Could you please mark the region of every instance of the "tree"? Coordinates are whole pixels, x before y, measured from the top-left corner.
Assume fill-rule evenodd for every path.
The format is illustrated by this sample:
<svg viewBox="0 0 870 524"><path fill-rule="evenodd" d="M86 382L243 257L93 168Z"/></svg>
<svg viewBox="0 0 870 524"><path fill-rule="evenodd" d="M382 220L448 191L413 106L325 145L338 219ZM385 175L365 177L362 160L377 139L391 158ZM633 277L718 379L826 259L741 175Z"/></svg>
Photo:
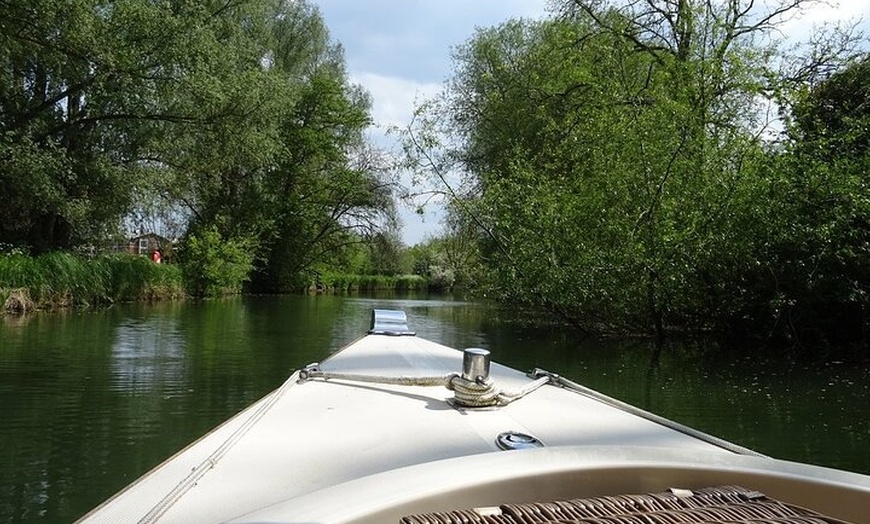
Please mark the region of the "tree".
<svg viewBox="0 0 870 524"><path fill-rule="evenodd" d="M366 143L363 132L370 123L368 94L348 81L341 47L331 41L318 10L307 2L276 2L261 20L265 27L241 35L251 40L241 48L246 53L228 61L230 68L215 68L212 89L190 100L205 105L223 117L210 120L206 127L195 124L168 135L164 145L173 155L166 164L176 175L168 190L189 205L193 216L190 232L216 225L223 237L237 239L256 248L257 263L251 286L260 291L280 291L298 288L308 268L338 255L340 249L388 223L392 214L391 185L387 167L379 153Z"/></svg>
<svg viewBox="0 0 870 524"><path fill-rule="evenodd" d="M268 210L272 219L264 245L266 256L259 284L269 287L278 282L292 283L292 277L313 264L335 256L343 246L370 237L393 221L392 183L385 158L365 142L364 131L370 123L368 95L347 81L339 48L325 47L328 55L317 57L305 83L298 88L297 99L290 113L281 123L280 137L285 146L274 167L264 179L269 200Z"/></svg>
<svg viewBox="0 0 870 524"><path fill-rule="evenodd" d="M405 253L405 247L397 230L389 232L376 234L369 244L372 273L379 275L394 276L408 273L404 257Z"/></svg>
<svg viewBox="0 0 870 524"><path fill-rule="evenodd" d="M4 22L0 27L3 66L0 75L0 135L2 186L8 191L10 204L3 212L0 238L10 243L27 245L39 252L94 240L117 223L132 203L139 183L153 171L166 168L170 161L160 143L178 126L196 127L225 117L221 111L194 101L217 84L215 70L226 64L239 65L235 55L243 47L235 38L252 27L234 23L243 19L254 20L266 2L186 4L121 0L100 4L87 0L26 2L11 0L3 2ZM252 60L259 67L259 56Z"/></svg>
<svg viewBox="0 0 870 524"><path fill-rule="evenodd" d="M870 59L870 55L863 54L827 78L814 85L810 84L799 91L792 112L794 121L791 130L793 138L807 144L814 143L820 147L816 151L831 159L840 156L859 158L865 155L870 147Z"/></svg>
<svg viewBox="0 0 870 524"><path fill-rule="evenodd" d="M449 150L441 158L455 161L466 172L465 191L453 194L458 218L482 230L482 256L503 294L549 308L589 331L614 330L650 331L662 336L668 328L717 328L747 312L744 296L755 290L753 282L741 282L759 258L764 224L754 219L764 217L772 176L769 144L763 139L769 116L764 99L782 91L792 79L776 73L776 47L760 42L781 20L807 2L778 2L767 12L757 12L752 2L638 1L624 3L564 1L559 18L543 22L513 22L480 31L455 54L456 72L437 104L446 117L431 112L408 134L413 166L434 168L443 181L444 165L432 161L433 130L449 129Z"/></svg>
<svg viewBox="0 0 870 524"><path fill-rule="evenodd" d="M772 251L770 273L776 277L770 293L776 297L777 315L786 335L793 339L843 343L868 342L870 328L870 192L867 173L870 168L870 150L867 146L870 117L867 102L870 91L870 61L865 54L816 84L807 86L795 96L787 147L778 158L779 167L775 181L780 194L773 211L778 218L767 241Z"/></svg>
<svg viewBox="0 0 870 524"><path fill-rule="evenodd" d="M98 242L122 223L159 221L164 224L185 222L187 239L212 237L252 250L258 270L254 283L271 291L286 289L309 266L334 256L343 244L370 237L392 221L392 182L385 158L365 141L364 131L370 123L368 94L347 80L341 47L331 41L318 10L306 1L262 0L189 2L122 0L109 1L11 0L0 2L4 15L0 33L0 182L7 205L0 212L0 241L39 252Z"/></svg>

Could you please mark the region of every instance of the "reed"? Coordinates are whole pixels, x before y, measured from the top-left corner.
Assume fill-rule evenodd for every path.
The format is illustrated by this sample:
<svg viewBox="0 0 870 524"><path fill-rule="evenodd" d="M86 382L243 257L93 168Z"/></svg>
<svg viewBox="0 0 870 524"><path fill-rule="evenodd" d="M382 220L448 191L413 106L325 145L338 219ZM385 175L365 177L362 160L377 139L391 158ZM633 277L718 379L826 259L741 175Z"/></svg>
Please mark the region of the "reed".
<svg viewBox="0 0 870 524"><path fill-rule="evenodd" d="M328 272L320 275L319 283L325 289L336 292L377 291L426 291L428 287L428 279L419 275L398 275L394 276L378 275L362 275Z"/></svg>
<svg viewBox="0 0 870 524"><path fill-rule="evenodd" d="M184 289L180 268L173 265L154 264L145 257L122 254L105 255L87 259L63 252L55 252L33 257L18 253L0 255L0 298L5 309L15 311L32 308L41 309L63 307L97 305L121 301L149 300L181 297Z"/></svg>

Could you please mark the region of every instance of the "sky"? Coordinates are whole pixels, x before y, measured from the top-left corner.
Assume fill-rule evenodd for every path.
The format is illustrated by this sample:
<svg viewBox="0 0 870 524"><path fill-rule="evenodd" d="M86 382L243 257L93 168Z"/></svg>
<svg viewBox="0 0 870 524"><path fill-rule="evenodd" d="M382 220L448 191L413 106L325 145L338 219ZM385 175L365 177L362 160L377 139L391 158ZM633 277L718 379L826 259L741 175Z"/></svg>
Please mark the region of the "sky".
<svg viewBox="0 0 870 524"><path fill-rule="evenodd" d="M394 140L383 136L383 130L392 125L403 127L410 121L415 101L434 96L451 74L451 49L471 39L477 27L492 27L515 17L540 18L546 14L547 0L311 0L320 10L332 38L343 45L350 80L363 86L373 98L373 117L378 127L369 134L383 147L389 147ZM438 232L441 216L438 204L429 204L422 217L409 207L400 205L399 212L403 225L402 238L406 245L413 245Z"/></svg>
<svg viewBox="0 0 870 524"><path fill-rule="evenodd" d="M468 41L479 27L492 27L515 17L538 19L548 16L548 0L311 0L320 10L333 40L343 44L348 73L352 82L362 85L373 97L372 113L377 127L370 134L379 146L390 147L389 140L382 131L391 125L403 127L410 121L416 100L434 96L452 72L451 49ZM782 26L787 37L804 39L817 24L863 17L862 27L869 36L870 0L842 0L818 4ZM412 209L400 206L400 217L403 223L403 240L409 246L439 232L441 213L437 206L429 206L423 216L417 215Z"/></svg>

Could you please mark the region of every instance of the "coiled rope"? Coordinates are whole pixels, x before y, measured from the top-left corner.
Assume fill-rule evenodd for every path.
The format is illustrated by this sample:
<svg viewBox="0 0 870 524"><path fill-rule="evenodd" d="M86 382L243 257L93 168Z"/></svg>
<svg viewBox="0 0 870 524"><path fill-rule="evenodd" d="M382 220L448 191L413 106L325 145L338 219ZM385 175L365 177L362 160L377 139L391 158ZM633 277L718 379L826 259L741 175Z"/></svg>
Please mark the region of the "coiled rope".
<svg viewBox="0 0 870 524"><path fill-rule="evenodd" d="M453 373L443 376L416 377L402 376L385 376L339 373L320 370L317 364L312 364L300 371L300 380L305 381L315 379L332 380L402 386L443 387L454 392L453 402L460 407L477 408L503 406L522 398L551 381L549 376L542 376L522 387L514 390L504 390L495 387L494 381L490 378L473 380L468 379L459 374Z"/></svg>

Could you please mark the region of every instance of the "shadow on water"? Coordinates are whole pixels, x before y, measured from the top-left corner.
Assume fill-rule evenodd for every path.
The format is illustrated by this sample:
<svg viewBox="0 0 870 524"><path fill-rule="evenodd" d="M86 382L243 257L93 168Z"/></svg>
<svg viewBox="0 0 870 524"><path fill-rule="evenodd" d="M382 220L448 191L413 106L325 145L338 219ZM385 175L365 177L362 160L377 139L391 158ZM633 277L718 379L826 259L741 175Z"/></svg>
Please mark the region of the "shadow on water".
<svg viewBox="0 0 870 524"><path fill-rule="evenodd" d="M278 297L249 297L215 301L135 305L90 312L70 312L3 319L0 325L0 444L0 521L15 523L70 522L196 438L281 384L295 369L322 359L366 332L372 308L404 309L417 335L454 347L486 347L498 362L523 370L541 367L638 406L769 455L870 473L870 431L866 414L870 383L867 365L858 366L834 359L802 362L765 350L726 351L704 342L668 344L658 348L649 340L588 340L546 319L512 308L442 297L404 296L356 297L322 295Z"/></svg>

